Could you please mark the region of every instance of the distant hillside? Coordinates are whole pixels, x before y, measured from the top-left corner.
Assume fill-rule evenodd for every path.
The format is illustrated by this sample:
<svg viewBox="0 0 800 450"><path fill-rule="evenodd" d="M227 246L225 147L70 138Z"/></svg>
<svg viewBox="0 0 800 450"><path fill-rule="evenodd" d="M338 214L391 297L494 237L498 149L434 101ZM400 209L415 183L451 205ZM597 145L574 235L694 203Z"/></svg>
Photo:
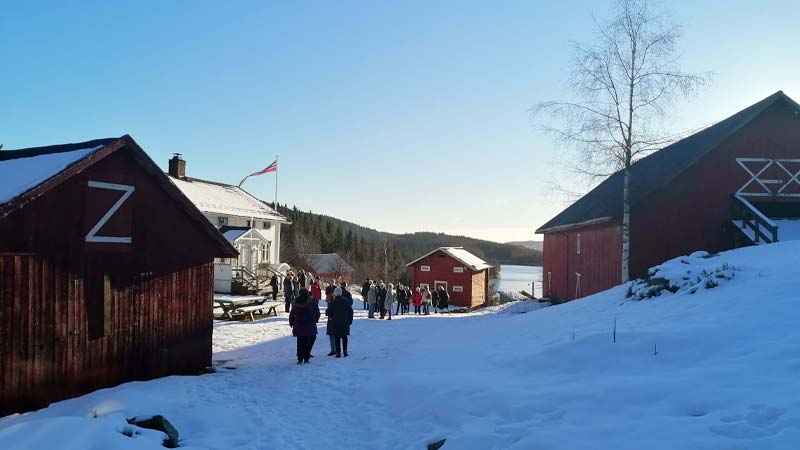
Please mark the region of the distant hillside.
<svg viewBox="0 0 800 450"><path fill-rule="evenodd" d="M544 251L543 250L543 241L534 241L516 241L508 242L506 244L519 246L540 252Z"/></svg>
<svg viewBox="0 0 800 450"><path fill-rule="evenodd" d="M461 236L454 236L441 233L421 232L406 234L393 234L379 231L333 217L302 211L279 204L279 211L292 221L293 225L282 228L281 250L287 262L300 253L323 253L336 252L346 258L356 269L360 277L383 278L384 264L388 260L389 279L403 279L406 264L416 258L438 247L445 246L461 246L492 264L541 265L541 252L515 245L505 244Z"/></svg>

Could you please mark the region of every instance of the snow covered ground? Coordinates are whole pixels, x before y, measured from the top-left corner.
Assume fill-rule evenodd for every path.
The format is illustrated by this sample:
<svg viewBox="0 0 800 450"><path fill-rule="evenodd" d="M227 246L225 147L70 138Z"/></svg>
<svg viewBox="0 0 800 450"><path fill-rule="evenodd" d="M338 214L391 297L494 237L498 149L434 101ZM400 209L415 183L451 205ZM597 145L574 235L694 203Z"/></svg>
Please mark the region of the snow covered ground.
<svg viewBox="0 0 800 450"><path fill-rule="evenodd" d="M124 417L163 414L181 431L181 446L198 449L424 449L427 443L446 436L444 450L529 449L651 449L794 449L800 447L800 307L800 240L743 249L716 256L717 261L737 268L735 276L715 288L669 293L639 301L624 300L626 285L567 304L514 314L514 304L476 313L421 317L406 316L392 321L367 320L360 308L352 330L350 359L328 359L325 335L319 337L310 366L294 365L294 345L285 316L250 322L220 322L215 325L214 350L220 372L196 377L174 377L123 385L59 403L33 413L0 419L0 449L158 449L158 438L151 433L126 437ZM615 320L617 325L616 344L611 340Z"/></svg>

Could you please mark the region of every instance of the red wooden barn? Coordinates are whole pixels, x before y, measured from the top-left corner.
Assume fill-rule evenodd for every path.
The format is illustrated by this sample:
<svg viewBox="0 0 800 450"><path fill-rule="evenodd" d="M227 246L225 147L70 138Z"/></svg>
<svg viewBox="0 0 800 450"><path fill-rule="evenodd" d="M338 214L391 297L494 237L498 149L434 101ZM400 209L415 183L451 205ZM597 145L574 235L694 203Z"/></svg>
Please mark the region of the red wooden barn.
<svg viewBox="0 0 800 450"><path fill-rule="evenodd" d="M631 169L631 237L630 274L632 278L644 276L648 268L669 259L699 250L717 252L740 246L800 238L800 132L800 106L782 92L777 93L701 131L650 155L635 163ZM559 301L574 299L613 287L621 282L621 220L623 208L623 172L617 172L536 231L544 235L543 291L546 296Z"/></svg>
<svg viewBox="0 0 800 450"><path fill-rule="evenodd" d="M417 287L427 287L431 289L437 289L442 285L450 295L450 305L472 308L487 304L489 292L489 270L491 266L481 259L461 247L440 247L407 264L412 286Z"/></svg>
<svg viewBox="0 0 800 450"><path fill-rule="evenodd" d="M131 380L141 380L172 374L193 374L211 364L213 273L213 257L232 257L237 253L225 239L173 184L130 136L79 143L0 152L0 346L0 415L40 407L61 399Z"/></svg>

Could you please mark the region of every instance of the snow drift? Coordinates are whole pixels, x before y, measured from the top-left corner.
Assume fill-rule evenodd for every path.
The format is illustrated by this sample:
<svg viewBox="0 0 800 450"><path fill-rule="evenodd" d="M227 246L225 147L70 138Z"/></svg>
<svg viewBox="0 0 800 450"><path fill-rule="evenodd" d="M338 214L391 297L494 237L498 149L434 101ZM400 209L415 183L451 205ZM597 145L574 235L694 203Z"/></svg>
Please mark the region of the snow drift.
<svg viewBox="0 0 800 450"><path fill-rule="evenodd" d="M180 431L182 447L214 449L424 449L427 443L447 437L443 450L532 449L652 449L794 449L800 441L800 353L797 349L800 294L800 241L740 249L707 258L696 255L686 258L691 263L669 262L655 272L674 282L682 280L686 270L671 273L669 268L689 266L695 275L726 263L736 275L712 288L691 289L693 277L669 293L639 301L626 300L629 284L584 299L523 314L472 313L422 317L396 316L391 322L367 319L360 309L352 330L350 359L328 360L324 334L318 339L313 362L307 366L294 366L294 345L284 316L251 323L223 322L215 324L214 347L219 373L195 377L172 377L146 382L130 383L63 402L34 413L0 419L0 449L128 448L160 449L150 433L133 438L120 433L124 417L163 414Z"/></svg>

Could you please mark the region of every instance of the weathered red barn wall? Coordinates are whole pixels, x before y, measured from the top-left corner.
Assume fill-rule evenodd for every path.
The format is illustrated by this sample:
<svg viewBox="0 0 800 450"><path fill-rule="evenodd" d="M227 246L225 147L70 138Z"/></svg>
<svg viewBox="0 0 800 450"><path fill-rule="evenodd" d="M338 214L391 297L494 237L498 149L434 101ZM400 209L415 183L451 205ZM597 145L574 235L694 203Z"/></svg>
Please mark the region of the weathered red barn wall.
<svg viewBox="0 0 800 450"><path fill-rule="evenodd" d="M565 301L581 297L605 290L619 283L621 278L621 235L619 226L615 221L606 224L557 232L549 232L544 234L543 277L543 294L555 301ZM577 234L581 234L581 254L577 253ZM581 274L580 291L577 290L577 273Z"/></svg>
<svg viewBox="0 0 800 450"><path fill-rule="evenodd" d="M435 281L442 281L447 282L447 290L450 297L450 304L470 308L484 304L486 300L486 293L473 293L473 271L457 260L444 253L439 251L415 263L412 267L412 281L415 288L422 284L428 284L433 290ZM464 273L453 273L453 267L464 267ZM423 265L427 265L431 268L430 272L424 272L419 269ZM453 292L453 286L463 286L463 292ZM479 271L475 276L481 277Z"/></svg>
<svg viewBox="0 0 800 450"><path fill-rule="evenodd" d="M645 275L648 268L673 258L700 250L716 252L732 249L735 245L735 230L730 223L731 215L731 196L751 178L736 162L736 158L756 158L793 159L800 158L800 118L780 101L736 133L722 145L701 159L692 167L646 200L635 206L632 213L632 242L631 277L640 277ZM770 171L761 177L788 180L788 176L782 171ZM752 202L760 199L751 197ZM800 201L797 197L790 201Z"/></svg>
<svg viewBox="0 0 800 450"><path fill-rule="evenodd" d="M173 374L190 374L210 365L212 329L209 303L213 292L213 266L210 262L165 274L129 278L121 276L111 276L110 334L92 340L89 335L91 306L85 293L88 273L69 268L65 261L36 255L20 256L0 255L0 288L4 299L0 306L0 415L45 406L50 402L127 381L148 379Z"/></svg>
<svg viewBox="0 0 800 450"><path fill-rule="evenodd" d="M123 149L103 159L0 221L0 414L32 408L100 387L175 373L192 373L211 364L213 274L212 257L220 252L213 241L133 159L129 151ZM132 236L133 244L86 244L84 236L119 197L120 193L88 188L88 180L135 185L136 191L99 234ZM90 340L89 330L103 315L92 295L86 295L106 273L110 278L110 334Z"/></svg>

